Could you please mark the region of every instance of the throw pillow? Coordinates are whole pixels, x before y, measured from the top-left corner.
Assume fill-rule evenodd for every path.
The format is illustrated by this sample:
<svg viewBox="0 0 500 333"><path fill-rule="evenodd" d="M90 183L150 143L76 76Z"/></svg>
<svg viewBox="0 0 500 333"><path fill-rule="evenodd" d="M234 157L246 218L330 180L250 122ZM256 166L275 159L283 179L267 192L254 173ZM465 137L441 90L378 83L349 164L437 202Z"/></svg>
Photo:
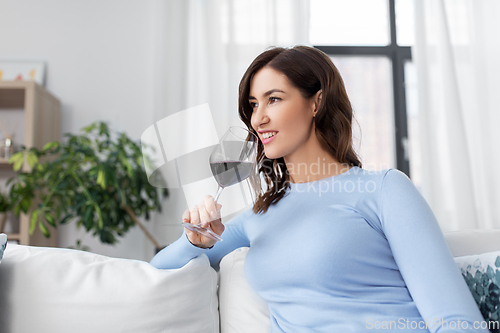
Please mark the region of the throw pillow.
<svg viewBox="0 0 500 333"><path fill-rule="evenodd" d="M195 258L180 269L160 270L145 262L136 260L113 258L86 252L68 249L35 247L9 244L9 249L5 254L0 270L0 298L2 302L2 311L0 311L0 331L15 332L63 333L113 332L146 333L150 332L175 333L181 332L192 333L219 333L219 325L217 291L217 273L210 265L206 255Z"/></svg>
<svg viewBox="0 0 500 333"><path fill-rule="evenodd" d="M1 235L0 233L0 263L1 263L5 249L7 245L7 238L6 234L2 233Z"/></svg>
<svg viewBox="0 0 500 333"><path fill-rule="evenodd" d="M244 333L269 332L270 328L270 316L267 302L257 295L247 282L244 271L244 264L249 248L240 248L226 255L220 262L219 279L219 307L221 327L221 333Z"/></svg>
<svg viewBox="0 0 500 333"><path fill-rule="evenodd" d="M500 252L491 252L478 255L472 255L468 256L456 257L455 261L460 269L463 276L486 322L496 322L500 321ZM491 332L498 332L498 329L496 329Z"/></svg>

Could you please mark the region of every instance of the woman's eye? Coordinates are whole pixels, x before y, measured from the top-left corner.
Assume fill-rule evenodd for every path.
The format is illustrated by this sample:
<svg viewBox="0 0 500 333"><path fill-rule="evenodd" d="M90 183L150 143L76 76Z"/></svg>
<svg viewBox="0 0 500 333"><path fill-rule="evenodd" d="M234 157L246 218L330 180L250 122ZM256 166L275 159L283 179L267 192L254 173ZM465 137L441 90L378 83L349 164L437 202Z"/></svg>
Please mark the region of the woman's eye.
<svg viewBox="0 0 500 333"><path fill-rule="evenodd" d="M249 102L250 105L253 110L257 105L255 102Z"/></svg>
<svg viewBox="0 0 500 333"><path fill-rule="evenodd" d="M274 103L280 100L280 98L276 97L270 97L269 100L271 103Z"/></svg>

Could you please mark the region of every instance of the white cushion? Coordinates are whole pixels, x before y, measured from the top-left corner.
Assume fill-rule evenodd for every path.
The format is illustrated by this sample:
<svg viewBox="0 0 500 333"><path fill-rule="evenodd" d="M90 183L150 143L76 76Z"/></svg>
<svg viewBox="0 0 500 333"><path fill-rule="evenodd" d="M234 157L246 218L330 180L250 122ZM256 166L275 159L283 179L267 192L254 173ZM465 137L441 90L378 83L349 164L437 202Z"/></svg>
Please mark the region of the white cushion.
<svg viewBox="0 0 500 333"><path fill-rule="evenodd" d="M451 252L454 257L480 254L489 252L500 251L500 229L471 229L469 230L465 230L446 232L444 234L446 241Z"/></svg>
<svg viewBox="0 0 500 333"><path fill-rule="evenodd" d="M270 317L267 302L255 293L246 280L244 270L244 263L249 247L237 249L224 257L220 263L219 277L220 281L219 292L219 308L221 324L221 333L242 333L269 332L270 328Z"/></svg>
<svg viewBox="0 0 500 333"><path fill-rule="evenodd" d="M207 332L214 333L219 331L217 292L217 273L211 268L207 257L203 255L191 261L180 269L158 270L146 262L134 260L112 258L80 251L65 249L33 247L9 244L0 267L0 299L2 303L0 314L0 331L13 333L30 332L48 333L129 332L133 333L160 332Z"/></svg>

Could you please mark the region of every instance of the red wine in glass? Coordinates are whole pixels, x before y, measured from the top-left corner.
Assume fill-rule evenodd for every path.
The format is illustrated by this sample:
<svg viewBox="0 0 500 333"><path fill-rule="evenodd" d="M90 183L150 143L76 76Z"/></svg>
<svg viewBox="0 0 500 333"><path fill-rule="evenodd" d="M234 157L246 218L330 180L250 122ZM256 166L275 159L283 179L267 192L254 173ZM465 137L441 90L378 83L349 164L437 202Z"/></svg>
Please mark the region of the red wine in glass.
<svg viewBox="0 0 500 333"><path fill-rule="evenodd" d="M233 161L216 161L210 163L212 173L217 182L222 188L230 186L238 183L244 180L250 175L253 168L253 162Z"/></svg>

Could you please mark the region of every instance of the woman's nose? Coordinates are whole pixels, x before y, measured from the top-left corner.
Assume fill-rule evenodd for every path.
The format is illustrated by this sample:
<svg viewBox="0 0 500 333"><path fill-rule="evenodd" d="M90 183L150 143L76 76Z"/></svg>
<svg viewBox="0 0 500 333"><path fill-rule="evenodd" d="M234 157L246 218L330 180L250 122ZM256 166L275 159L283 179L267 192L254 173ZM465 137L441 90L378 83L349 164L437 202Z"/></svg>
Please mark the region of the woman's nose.
<svg viewBox="0 0 500 333"><path fill-rule="evenodd" d="M254 126L254 128L258 128L270 121L269 120L269 118L266 113L264 108L259 107L258 105L254 110L253 114L252 115L252 123Z"/></svg>

